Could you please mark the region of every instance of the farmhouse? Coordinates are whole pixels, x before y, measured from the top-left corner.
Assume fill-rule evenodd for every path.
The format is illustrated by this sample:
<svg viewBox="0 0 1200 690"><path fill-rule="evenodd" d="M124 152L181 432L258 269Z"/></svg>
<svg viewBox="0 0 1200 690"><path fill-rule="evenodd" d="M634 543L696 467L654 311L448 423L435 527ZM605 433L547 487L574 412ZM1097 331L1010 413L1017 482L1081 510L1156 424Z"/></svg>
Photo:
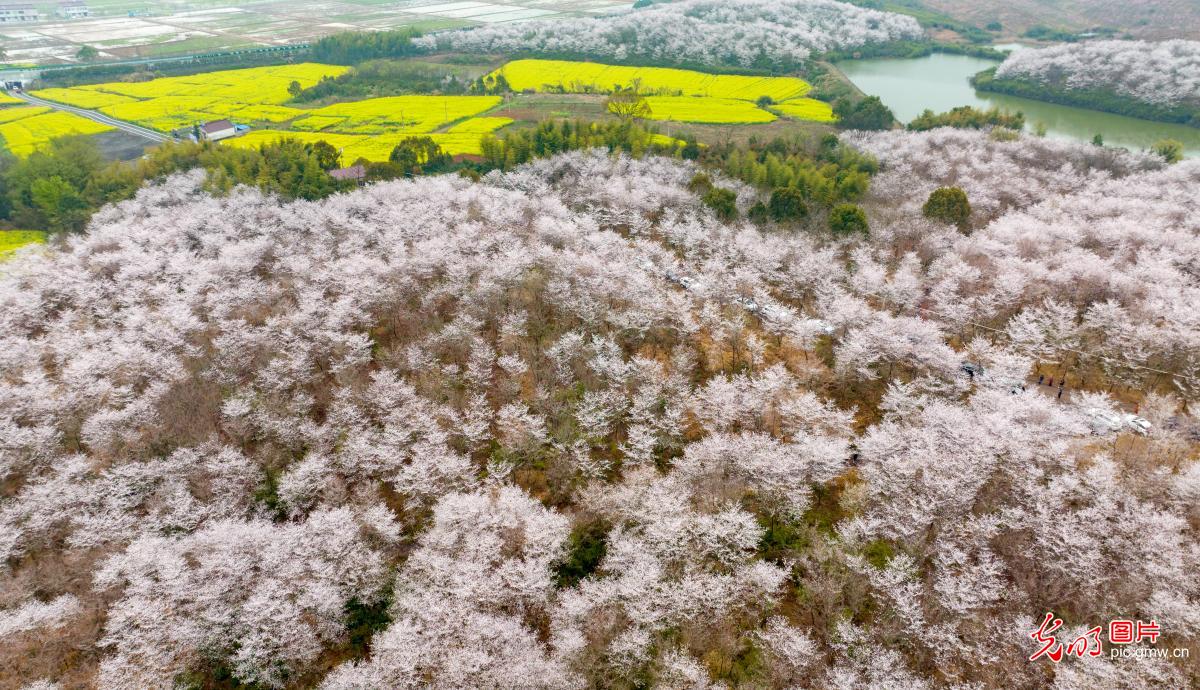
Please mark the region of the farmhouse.
<svg viewBox="0 0 1200 690"><path fill-rule="evenodd" d="M58 17L68 19L86 18L90 16L90 10L86 3L82 0L60 0L55 13Z"/></svg>
<svg viewBox="0 0 1200 690"><path fill-rule="evenodd" d="M0 24L35 22L40 21L40 15L37 9L31 4L11 4L7 5L0 5Z"/></svg>
<svg viewBox="0 0 1200 690"><path fill-rule="evenodd" d="M203 124L198 129L200 139L206 141L217 141L238 135L237 127L229 119L222 119Z"/></svg>
<svg viewBox="0 0 1200 690"><path fill-rule="evenodd" d="M356 164L347 167L331 170L328 173L331 178L341 181L346 180L353 180L358 181L360 185L365 181L366 175L366 170L364 166L360 164Z"/></svg>

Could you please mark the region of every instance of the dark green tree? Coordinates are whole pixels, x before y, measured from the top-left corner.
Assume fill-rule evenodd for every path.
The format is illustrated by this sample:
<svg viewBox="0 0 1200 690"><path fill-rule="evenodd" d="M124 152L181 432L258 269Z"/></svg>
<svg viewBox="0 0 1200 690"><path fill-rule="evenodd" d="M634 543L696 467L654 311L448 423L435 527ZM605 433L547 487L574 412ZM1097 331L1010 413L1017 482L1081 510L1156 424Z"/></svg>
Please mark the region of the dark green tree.
<svg viewBox="0 0 1200 690"><path fill-rule="evenodd" d="M791 222L801 220L808 215L809 210L802 191L795 187L778 187L773 190L768 205L770 217L777 222Z"/></svg>
<svg viewBox="0 0 1200 690"><path fill-rule="evenodd" d="M311 153L316 157L318 165L324 170L332 170L341 167L341 152L336 148L324 140L320 140L311 144Z"/></svg>
<svg viewBox="0 0 1200 690"><path fill-rule="evenodd" d="M930 219L954 225L964 232L968 229L972 210L966 193L960 187L941 187L932 192L923 207L923 214Z"/></svg>
<svg viewBox="0 0 1200 690"><path fill-rule="evenodd" d="M407 137L394 147L389 157L389 162L396 164L407 174L411 175L426 174L432 174L443 171L449 167L452 160L433 139L427 136Z"/></svg>
<svg viewBox="0 0 1200 690"><path fill-rule="evenodd" d="M681 157L686 160L695 160L699 159L701 153L701 149L697 141L694 136L689 135L685 138L685 142L680 152Z"/></svg>
<svg viewBox="0 0 1200 690"><path fill-rule="evenodd" d="M844 129L867 130L883 130L890 129L895 121L894 113L876 96L869 96L855 103L847 99L839 99L834 106L834 112L839 118L838 125Z"/></svg>
<svg viewBox="0 0 1200 690"><path fill-rule="evenodd" d="M718 218L724 221L730 221L736 218L738 214L736 203L736 193L731 190L719 187L713 187L702 196L702 202L712 210Z"/></svg>
<svg viewBox="0 0 1200 690"><path fill-rule="evenodd" d="M830 212L829 219L830 228L835 236L848 236L856 234L869 235L869 228L867 218L862 208L853 204L843 203L833 207Z"/></svg>
<svg viewBox="0 0 1200 690"><path fill-rule="evenodd" d="M83 229L90 214L90 208L80 191L61 177L54 175L33 180L30 187L30 197L33 204L46 218L47 228L52 231L78 232Z"/></svg>

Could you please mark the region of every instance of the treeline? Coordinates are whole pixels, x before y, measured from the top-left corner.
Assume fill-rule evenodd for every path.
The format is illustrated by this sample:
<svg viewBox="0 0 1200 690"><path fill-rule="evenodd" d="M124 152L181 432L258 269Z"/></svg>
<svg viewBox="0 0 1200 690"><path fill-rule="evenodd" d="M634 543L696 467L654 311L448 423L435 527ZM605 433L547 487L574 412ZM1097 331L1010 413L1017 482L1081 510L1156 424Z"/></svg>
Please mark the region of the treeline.
<svg viewBox="0 0 1200 690"><path fill-rule="evenodd" d="M632 123L613 122L597 123L564 120L544 122L534 128L512 132L501 137L484 135L484 156L455 160L428 136L414 136L399 142L386 161L344 161L337 149L324 141L304 142L286 136L254 149L187 142L166 143L136 162L107 162L91 137L65 137L53 140L48 148L19 160L7 154L0 156L0 220L16 227L53 232L81 232L94 212L106 204L131 198L144 183L198 167L207 171L206 189L223 194L238 185L249 185L286 199L318 199L356 187L357 180L336 180L327 173L346 164L361 165L367 182L458 171L473 179L493 169L505 170L537 158L577 149L601 147L638 156L649 154L698 157L701 149L696 142L671 139Z"/></svg>
<svg viewBox="0 0 1200 690"><path fill-rule="evenodd" d="M1077 42L1081 40L1099 37L1111 38L1118 33L1115 29L1102 27L1093 28L1083 32L1077 32L1067 31L1041 25L1035 25L1022 33L1022 37L1049 42Z"/></svg>
<svg viewBox="0 0 1200 690"><path fill-rule="evenodd" d="M350 164L362 167L362 182L453 172L475 179L492 170L508 170L532 160L574 150L600 148L637 157L653 154L694 160L770 193L777 202L752 209L751 219L803 220L811 209L833 209L863 197L878 166L874 159L840 143L835 135L826 135L815 149L805 137L703 147L695 139L676 140L630 121L592 122L566 119L548 121L501 135L482 135L482 156L453 158L428 136L413 136L398 143L386 161L355 160ZM58 232L82 232L94 211L107 204L131 198L143 184L198 167L207 171L206 190L222 194L239 185L253 186L282 198L316 200L357 186L359 179L335 179L328 172L347 164L337 149L324 141L305 142L285 136L252 150L193 142L166 143L136 162L106 162L93 140L87 137L63 137L22 161L7 155L0 159L0 220L17 227ZM717 189L708 196L729 213L730 191ZM840 209L843 216L854 209Z"/></svg>
<svg viewBox="0 0 1200 690"><path fill-rule="evenodd" d="M936 114L929 108L907 125L909 131L924 131L940 127L951 127L963 129L982 129L986 127L1000 127L1019 131L1024 129L1025 117L1022 112L1010 113L995 107L988 110L977 109L971 106L963 106L954 108L947 112Z"/></svg>
<svg viewBox="0 0 1200 690"><path fill-rule="evenodd" d="M1148 120L1182 124L1200 128L1200 108L1185 104L1170 106L1152 104L1102 89L1067 89L1053 85L1015 79L1001 79L995 77L995 67L973 75L970 83L978 90L1012 95L1059 104L1091 109Z"/></svg>
<svg viewBox="0 0 1200 690"><path fill-rule="evenodd" d="M131 64L106 64L84 65L44 72L39 80L40 87L66 87L115 81L147 81L154 78L169 76L183 76L210 72L216 69L228 70L277 65L293 62L300 51L257 51L217 53L198 56L186 61Z"/></svg>
<svg viewBox="0 0 1200 690"><path fill-rule="evenodd" d="M870 44L852 49L831 50L821 54L820 58L832 62L855 59L864 59L894 57L899 58L920 58L936 53L963 55L1001 61L1007 54L988 45L967 44L943 42L906 40L875 44Z"/></svg>
<svg viewBox="0 0 1200 690"><path fill-rule="evenodd" d="M319 62L348 65L381 58L407 57L421 52L413 43L413 39L422 35L418 29L406 28L401 30L373 32L341 32L321 38L312 45L311 52L312 59Z"/></svg>
<svg viewBox="0 0 1200 690"><path fill-rule="evenodd" d="M552 156L558 153L578 149L605 148L612 152L623 151L636 157L648 154L679 156L689 159L698 159L701 150L699 144L693 140L682 141L670 138L630 122L620 121L590 122L583 120L545 121L533 128L515 130L501 136L485 135L481 141L482 157L481 168L507 170L537 158Z"/></svg>
<svg viewBox="0 0 1200 690"><path fill-rule="evenodd" d="M287 138L252 150L201 143L168 143L153 150L144 158L132 163L106 162L95 143L88 137L65 137L52 141L49 147L20 161L7 154L0 159L0 219L18 227L56 232L81 232L94 212L103 205L131 198L144 183L178 172L201 167L208 171L207 187L214 192L225 192L239 184L252 185L286 198L318 199L354 185L332 179L326 171L341 164L337 150L321 141L311 145Z"/></svg>
<svg viewBox="0 0 1200 690"><path fill-rule="evenodd" d="M379 59L367 61L353 67L348 71L336 77L325 76L316 84L303 90L292 98L293 103L307 103L336 99L356 100L370 98L411 94L457 95L466 93L472 84L472 79L459 76L465 70L447 65Z"/></svg>

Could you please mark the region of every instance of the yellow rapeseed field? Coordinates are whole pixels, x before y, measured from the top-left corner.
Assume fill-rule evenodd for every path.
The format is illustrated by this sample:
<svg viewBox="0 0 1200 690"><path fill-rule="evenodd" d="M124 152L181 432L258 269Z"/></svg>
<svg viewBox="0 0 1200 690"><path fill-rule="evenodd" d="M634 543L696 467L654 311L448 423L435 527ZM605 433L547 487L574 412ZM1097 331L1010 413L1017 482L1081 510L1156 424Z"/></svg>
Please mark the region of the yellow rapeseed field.
<svg viewBox="0 0 1200 690"><path fill-rule="evenodd" d="M503 117L475 117L455 125L447 130L447 133L456 134L481 134L495 131L514 122L511 118Z"/></svg>
<svg viewBox="0 0 1200 690"><path fill-rule="evenodd" d="M428 133L448 123L478 114L500 104L501 100L499 96L442 96L408 95L339 103L308 111L314 117L329 118L336 117L344 119L327 127L332 131L355 134ZM305 117L295 122L303 130Z"/></svg>
<svg viewBox="0 0 1200 690"><path fill-rule="evenodd" d="M771 106L771 109L783 115L794 118L822 122L835 122L837 118L829 103L811 98L800 98L790 100Z"/></svg>
<svg viewBox="0 0 1200 690"><path fill-rule="evenodd" d="M812 88L806 81L793 77L767 77L740 75L717 75L684 69L619 66L588 62L528 59L510 62L488 76L494 79L502 74L514 91L527 91L583 93L607 93L634 86L645 95L654 113L650 119L703 123L749 124L770 122L776 119L775 115L757 106L757 102L764 97L783 106L771 109L776 113L797 119L831 122L836 120L828 104L804 97Z"/></svg>
<svg viewBox="0 0 1200 690"><path fill-rule="evenodd" d="M5 119L0 118L0 135L7 149L17 156L24 157L47 144L51 139L62 136L77 134L94 134L112 130L113 128L79 116L64 112L54 111L41 107L17 107L6 109L0 112ZM10 117L24 112L23 117L15 118Z"/></svg>
<svg viewBox="0 0 1200 690"><path fill-rule="evenodd" d="M812 89L804 80L793 77L768 77L733 75L715 75L695 71L669 68L616 66L586 62L529 59L509 62L490 76L502 74L515 91L527 90L607 93L617 88L626 88L637 81L642 92L646 94L700 96L756 101L763 96L782 101L803 96Z"/></svg>
<svg viewBox="0 0 1200 690"><path fill-rule="evenodd" d="M413 133L397 131L378 135L350 134L324 131L320 132L304 131L256 130L234 139L225 140L224 144L244 148L253 148L288 137L307 142L324 141L341 150L343 163L347 165L362 157L370 161L386 161L397 143L410 136L429 136L451 155L481 153L480 144L483 135L511 123L511 119L499 117L470 118L442 133Z"/></svg>
<svg viewBox="0 0 1200 690"><path fill-rule="evenodd" d="M36 243L45 243L46 233L40 231L18 230L0 230L0 262L9 257L15 250L26 245Z"/></svg>
<svg viewBox="0 0 1200 690"><path fill-rule="evenodd" d="M763 123L774 121L777 116L759 108L752 102L727 98L698 97L690 96L648 96L646 101L652 112L647 118L654 120L699 123L717 123L740 124Z"/></svg>
<svg viewBox="0 0 1200 690"><path fill-rule="evenodd" d="M176 77L166 77L143 82L117 82L38 91L34 94L61 103L99 110L113 117L134 122L161 131L190 127L193 123L229 118L245 121L283 122L310 112L282 106L290 98L289 85L294 81L304 88L314 85L323 76L336 76L346 71L347 67L314 63L219 71Z"/></svg>
<svg viewBox="0 0 1200 690"><path fill-rule="evenodd" d="M20 106L0 109L0 123L5 123L27 118L45 113L51 112L52 108L40 106Z"/></svg>
<svg viewBox="0 0 1200 690"><path fill-rule="evenodd" d="M230 70L132 83L119 82L37 91L37 95L66 104L95 109L113 117L162 131L187 130L198 123L227 118L240 123L271 126L286 124L286 128L307 132L365 135L399 135L427 133L493 108L502 101L498 96L399 96L340 103L318 108L299 108L282 105L291 98L288 86L294 81L304 88L313 85L323 77L341 74L348 68L314 63L294 65ZM481 133L496 128L481 124ZM462 149L464 143L455 140L454 145Z"/></svg>

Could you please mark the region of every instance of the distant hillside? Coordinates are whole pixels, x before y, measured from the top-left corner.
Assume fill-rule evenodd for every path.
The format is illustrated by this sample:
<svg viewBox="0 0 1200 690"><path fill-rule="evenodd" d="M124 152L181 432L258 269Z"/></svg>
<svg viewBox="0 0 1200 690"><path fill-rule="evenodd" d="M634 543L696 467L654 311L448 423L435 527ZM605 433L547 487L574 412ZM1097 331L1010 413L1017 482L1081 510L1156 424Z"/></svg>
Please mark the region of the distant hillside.
<svg viewBox="0 0 1200 690"><path fill-rule="evenodd" d="M922 0L927 7L943 12L957 19L983 26L991 22L999 22L1006 33L1019 35L1029 28L1041 25L1064 30L1080 31L1101 26L1128 32L1138 38L1152 39L1181 38L1200 39L1200 4L1194 0Z"/></svg>

